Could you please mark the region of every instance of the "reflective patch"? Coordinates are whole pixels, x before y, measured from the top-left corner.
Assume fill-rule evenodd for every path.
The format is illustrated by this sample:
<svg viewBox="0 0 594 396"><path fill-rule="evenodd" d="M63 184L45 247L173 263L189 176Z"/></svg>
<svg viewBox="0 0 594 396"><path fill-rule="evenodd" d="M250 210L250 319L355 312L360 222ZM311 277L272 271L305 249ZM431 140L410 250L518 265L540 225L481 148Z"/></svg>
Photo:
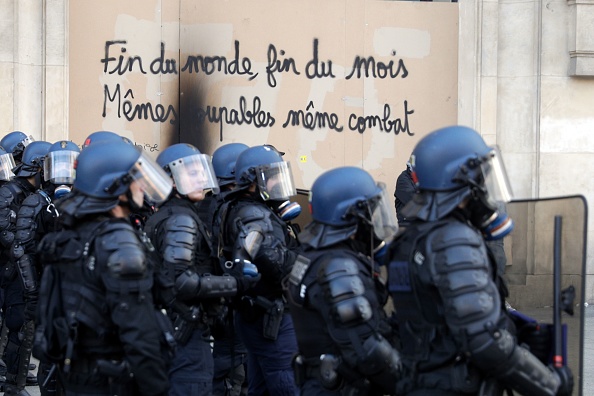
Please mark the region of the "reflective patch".
<svg viewBox="0 0 594 396"><path fill-rule="evenodd" d="M299 296L303 299L305 298L307 290L307 286L303 284L302 283L300 290Z"/></svg>
<svg viewBox="0 0 594 396"><path fill-rule="evenodd" d="M410 279L409 266L408 262L404 261L393 261L389 263L388 270L388 288L390 292L411 292L412 290Z"/></svg>
<svg viewBox="0 0 594 396"><path fill-rule="evenodd" d="M291 272L289 278L290 283L296 286L300 284L310 264L310 260L305 257L298 255L294 264Z"/></svg>
<svg viewBox="0 0 594 396"><path fill-rule="evenodd" d="M416 251L414 255L414 262L419 265L421 265L424 263L425 257L421 252L417 251Z"/></svg>

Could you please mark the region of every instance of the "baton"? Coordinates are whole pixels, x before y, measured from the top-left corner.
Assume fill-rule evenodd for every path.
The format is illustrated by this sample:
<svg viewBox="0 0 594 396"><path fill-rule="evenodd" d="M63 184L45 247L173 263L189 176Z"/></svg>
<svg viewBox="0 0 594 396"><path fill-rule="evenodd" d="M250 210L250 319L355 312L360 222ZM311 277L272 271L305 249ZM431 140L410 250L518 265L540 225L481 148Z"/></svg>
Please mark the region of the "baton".
<svg viewBox="0 0 594 396"><path fill-rule="evenodd" d="M553 361L554 367L559 368L564 366L562 347L562 334L561 315L562 305L560 300L561 298L561 246L562 224L562 217L556 214L554 225L554 241L553 276L553 323L554 329L553 352L554 352Z"/></svg>

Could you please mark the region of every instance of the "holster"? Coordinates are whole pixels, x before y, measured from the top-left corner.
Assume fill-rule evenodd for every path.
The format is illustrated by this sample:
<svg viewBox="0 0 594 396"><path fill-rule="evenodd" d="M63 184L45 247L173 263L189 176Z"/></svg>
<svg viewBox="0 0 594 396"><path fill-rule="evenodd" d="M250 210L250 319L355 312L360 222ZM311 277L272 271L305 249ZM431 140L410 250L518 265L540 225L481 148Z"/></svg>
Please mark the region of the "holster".
<svg viewBox="0 0 594 396"><path fill-rule="evenodd" d="M292 370L293 368L295 382L298 387L300 387L304 384L307 379L306 368L303 356L298 354L293 357L292 363Z"/></svg>
<svg viewBox="0 0 594 396"><path fill-rule="evenodd" d="M284 312L284 302L280 299L276 299L272 301L259 296L256 299L256 303L265 309L263 320L263 337L267 339L273 340L277 339Z"/></svg>
<svg viewBox="0 0 594 396"><path fill-rule="evenodd" d="M132 379L130 368L128 362L124 360L122 361L117 361L102 359L98 359L96 363L97 371L98 373L110 378L112 380L117 383L123 384L128 382Z"/></svg>
<svg viewBox="0 0 594 396"><path fill-rule="evenodd" d="M198 323L188 321L184 319L179 315L174 322L174 336L175 340L178 345L182 346L186 345L195 329L197 328Z"/></svg>

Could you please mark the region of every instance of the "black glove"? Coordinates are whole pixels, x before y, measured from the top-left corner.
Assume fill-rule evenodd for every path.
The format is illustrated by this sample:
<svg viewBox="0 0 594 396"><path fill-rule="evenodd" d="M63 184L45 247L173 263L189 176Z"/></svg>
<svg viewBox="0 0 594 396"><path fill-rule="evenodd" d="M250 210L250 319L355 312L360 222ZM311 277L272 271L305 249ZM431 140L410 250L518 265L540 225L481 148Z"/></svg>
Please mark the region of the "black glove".
<svg viewBox="0 0 594 396"><path fill-rule="evenodd" d="M571 396L573 391L574 383L573 375L571 370L568 366L564 366L560 368L554 368L555 373L559 376L561 382L558 390L556 396Z"/></svg>
<svg viewBox="0 0 594 396"><path fill-rule="evenodd" d="M257 273L254 277L254 273L252 272L248 275L246 275L246 269L245 271L246 264L253 267L253 264L246 260L234 260L232 268L229 269L228 273L236 279L238 292L237 290L238 295L244 294L245 292L253 287L258 283L261 278L261 274Z"/></svg>
<svg viewBox="0 0 594 396"><path fill-rule="evenodd" d="M537 357L545 365L550 363L553 342L551 328L548 324L534 324L532 325L527 325L518 330L518 338L519 342L528 346L531 353Z"/></svg>

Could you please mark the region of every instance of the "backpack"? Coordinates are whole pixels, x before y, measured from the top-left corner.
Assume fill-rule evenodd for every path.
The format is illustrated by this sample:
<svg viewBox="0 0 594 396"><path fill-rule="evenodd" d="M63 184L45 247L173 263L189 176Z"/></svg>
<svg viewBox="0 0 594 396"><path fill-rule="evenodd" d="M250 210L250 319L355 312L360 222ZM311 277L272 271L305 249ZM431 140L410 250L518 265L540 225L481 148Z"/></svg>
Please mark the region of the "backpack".
<svg viewBox="0 0 594 396"><path fill-rule="evenodd" d="M68 372L74 346L77 337L77 320L75 315L70 316L66 315L62 286L62 282L65 277L65 271L78 265L83 265L94 258L91 254L94 239L99 234L98 229L106 223L102 222L86 232L80 232L76 230L65 230L48 233L41 241L38 247L41 262L44 268L40 283L36 317L35 335L32 351L33 356L42 362L62 366L64 373Z"/></svg>

